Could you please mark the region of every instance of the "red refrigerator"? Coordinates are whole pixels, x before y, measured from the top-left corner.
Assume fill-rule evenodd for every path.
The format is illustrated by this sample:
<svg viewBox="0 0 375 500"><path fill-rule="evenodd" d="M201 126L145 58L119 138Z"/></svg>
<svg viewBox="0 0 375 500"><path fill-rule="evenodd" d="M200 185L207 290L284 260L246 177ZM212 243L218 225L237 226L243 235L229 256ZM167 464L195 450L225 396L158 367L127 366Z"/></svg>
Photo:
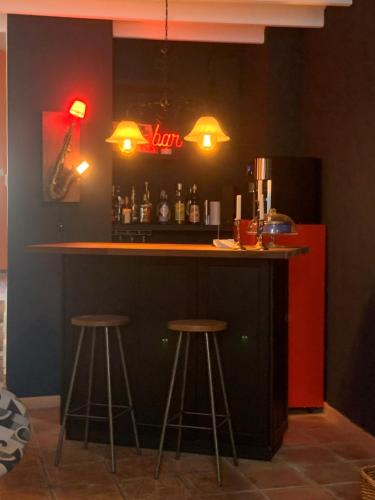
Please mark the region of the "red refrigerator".
<svg viewBox="0 0 375 500"><path fill-rule="evenodd" d="M276 237L276 242L282 245L295 246L308 246L310 250L308 254L298 256L290 260L289 270L289 408L322 408L324 400L324 353L325 309L325 263L326 229L324 225L316 224L302 225L297 225L298 235L281 235ZM244 243L251 243L253 238L245 234L247 222L242 220L241 229Z"/></svg>

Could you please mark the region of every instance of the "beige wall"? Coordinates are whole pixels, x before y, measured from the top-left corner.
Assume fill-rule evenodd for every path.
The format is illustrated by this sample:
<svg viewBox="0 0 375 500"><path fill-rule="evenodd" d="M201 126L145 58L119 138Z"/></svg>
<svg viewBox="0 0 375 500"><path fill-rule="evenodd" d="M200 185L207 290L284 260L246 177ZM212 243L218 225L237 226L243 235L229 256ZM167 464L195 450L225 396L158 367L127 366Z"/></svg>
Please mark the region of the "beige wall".
<svg viewBox="0 0 375 500"><path fill-rule="evenodd" d="M7 269L7 191L5 183L5 175L7 166L6 143L6 53L4 50L0 50L0 270Z"/></svg>

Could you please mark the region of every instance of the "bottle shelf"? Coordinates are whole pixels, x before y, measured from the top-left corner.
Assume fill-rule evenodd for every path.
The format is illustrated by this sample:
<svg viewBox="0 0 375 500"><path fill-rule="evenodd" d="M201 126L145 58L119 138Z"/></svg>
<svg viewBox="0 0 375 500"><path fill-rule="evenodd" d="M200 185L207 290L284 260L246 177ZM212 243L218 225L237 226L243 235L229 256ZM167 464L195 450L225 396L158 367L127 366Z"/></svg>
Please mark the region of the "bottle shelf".
<svg viewBox="0 0 375 500"><path fill-rule="evenodd" d="M134 231L135 232L213 232L217 232L219 226L196 224L171 224L173 223L165 224L124 224L116 223L112 225L112 233L117 234ZM232 233L233 227L231 224L219 225L220 232L228 232Z"/></svg>

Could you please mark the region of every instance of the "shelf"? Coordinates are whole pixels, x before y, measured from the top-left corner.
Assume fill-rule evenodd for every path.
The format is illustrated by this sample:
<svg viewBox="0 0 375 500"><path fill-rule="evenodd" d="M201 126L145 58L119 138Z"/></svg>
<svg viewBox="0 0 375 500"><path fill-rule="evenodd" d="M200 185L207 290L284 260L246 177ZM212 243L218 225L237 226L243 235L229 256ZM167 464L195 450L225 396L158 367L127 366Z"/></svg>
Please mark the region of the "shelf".
<svg viewBox="0 0 375 500"><path fill-rule="evenodd" d="M174 224L112 224L112 234L118 234L131 231L138 232L209 232L216 233L218 229L218 226L206 225L180 224L182 225ZM220 232L228 232L232 233L233 229L233 225L220 225Z"/></svg>

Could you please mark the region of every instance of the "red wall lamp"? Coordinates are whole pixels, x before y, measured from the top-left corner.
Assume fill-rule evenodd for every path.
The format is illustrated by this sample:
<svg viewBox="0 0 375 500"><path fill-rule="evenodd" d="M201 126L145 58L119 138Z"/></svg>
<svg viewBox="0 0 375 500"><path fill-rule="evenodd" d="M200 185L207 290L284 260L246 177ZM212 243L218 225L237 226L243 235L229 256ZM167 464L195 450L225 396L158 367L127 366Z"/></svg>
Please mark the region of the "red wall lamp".
<svg viewBox="0 0 375 500"><path fill-rule="evenodd" d="M75 202L80 200L79 184L77 181L90 166L87 161L82 161L80 154L80 125L86 114L86 103L80 100L75 100L69 108L68 113L60 112L43 112L43 171L44 201L51 201ZM60 138L65 129L63 141L61 146Z"/></svg>

